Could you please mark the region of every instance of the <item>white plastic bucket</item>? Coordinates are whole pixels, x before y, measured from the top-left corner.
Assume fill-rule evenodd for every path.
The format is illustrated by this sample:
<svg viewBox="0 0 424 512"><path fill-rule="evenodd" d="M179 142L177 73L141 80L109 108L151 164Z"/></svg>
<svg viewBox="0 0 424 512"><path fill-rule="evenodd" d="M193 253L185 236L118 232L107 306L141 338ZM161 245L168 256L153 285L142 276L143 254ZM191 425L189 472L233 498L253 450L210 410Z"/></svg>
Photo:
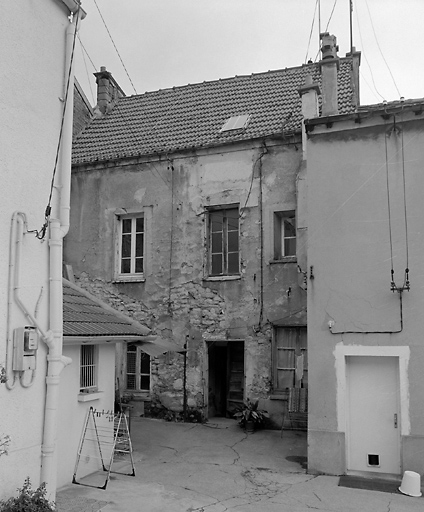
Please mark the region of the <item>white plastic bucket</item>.
<svg viewBox="0 0 424 512"><path fill-rule="evenodd" d="M421 489L421 478L419 474L415 472L411 471L405 471L399 491L407 495L414 497L418 497L422 496Z"/></svg>

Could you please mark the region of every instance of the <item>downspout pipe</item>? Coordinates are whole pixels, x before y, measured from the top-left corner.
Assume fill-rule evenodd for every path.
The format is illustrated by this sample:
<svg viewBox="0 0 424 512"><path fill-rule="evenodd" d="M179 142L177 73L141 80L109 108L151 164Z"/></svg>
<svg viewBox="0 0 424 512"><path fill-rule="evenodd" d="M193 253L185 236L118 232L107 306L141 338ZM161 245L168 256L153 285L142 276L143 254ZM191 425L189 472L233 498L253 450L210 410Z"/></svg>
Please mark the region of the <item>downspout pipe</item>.
<svg viewBox="0 0 424 512"><path fill-rule="evenodd" d="M11 325L11 314L13 306L13 301L16 303L30 323L37 328L43 339L47 339L50 333L45 333L43 329L37 320L35 314L33 316L20 298L20 280L19 282L20 270L21 252L24 233L26 230L26 217L24 213L17 211L12 214L10 241L9 266L8 285L8 303L6 325L7 346L6 355L6 373L7 377L6 386L8 390L12 390L15 386L17 381L17 374L12 370L13 350L13 339ZM21 382L26 388L34 382L35 370L33 370L30 384L25 384L21 378Z"/></svg>
<svg viewBox="0 0 424 512"><path fill-rule="evenodd" d="M11 325L11 315L13 300L18 306L29 322L36 327L44 341L48 340L52 336L50 332L45 332L36 318L36 314L32 315L23 302L20 296L20 267L22 248L24 233L27 229L26 217L24 213L16 211L12 216L10 243L9 268L8 312L7 313L7 345L6 366L7 378L6 385L7 389L12 390L16 384L16 373L12 371L13 348L13 341ZM25 382L23 373L21 373L20 379L22 387L29 387L33 384L35 377L35 370L32 370L30 382Z"/></svg>
<svg viewBox="0 0 424 512"><path fill-rule="evenodd" d="M70 205L71 165L74 78L73 63L74 44L78 22L79 10L69 25L66 32L65 77L65 102L59 165L56 188L59 197L54 214L56 218L49 218L49 276L50 280L49 291L50 302L49 311L51 338L48 342L46 389L42 451L41 482L46 482L47 494L50 500L55 500L57 481L57 421L59 401L60 397L59 392L60 374L64 367L72 362L71 358L63 357L63 294L62 275L63 253L63 239L69 229Z"/></svg>

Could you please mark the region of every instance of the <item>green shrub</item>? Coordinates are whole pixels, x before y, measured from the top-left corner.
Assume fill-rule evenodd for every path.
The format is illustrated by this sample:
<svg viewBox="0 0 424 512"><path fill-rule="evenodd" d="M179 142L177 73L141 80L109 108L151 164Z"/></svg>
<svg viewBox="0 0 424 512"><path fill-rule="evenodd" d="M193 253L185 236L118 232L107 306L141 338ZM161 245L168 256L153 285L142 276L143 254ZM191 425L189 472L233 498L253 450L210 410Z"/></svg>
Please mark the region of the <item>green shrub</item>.
<svg viewBox="0 0 424 512"><path fill-rule="evenodd" d="M18 489L19 495L16 497L12 497L4 501L0 501L0 512L51 512L56 510L54 502L49 502L45 497L47 491L45 483L42 483L36 490L32 490L29 477L27 477L22 488Z"/></svg>

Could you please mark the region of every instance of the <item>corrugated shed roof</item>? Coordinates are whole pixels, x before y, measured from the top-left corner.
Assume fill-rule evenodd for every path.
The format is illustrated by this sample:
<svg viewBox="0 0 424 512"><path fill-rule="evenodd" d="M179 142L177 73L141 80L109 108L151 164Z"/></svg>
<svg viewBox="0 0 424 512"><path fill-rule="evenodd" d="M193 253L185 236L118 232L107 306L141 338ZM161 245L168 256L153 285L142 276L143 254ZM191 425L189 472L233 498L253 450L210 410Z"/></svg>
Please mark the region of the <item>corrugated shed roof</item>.
<svg viewBox="0 0 424 512"><path fill-rule="evenodd" d="M310 73L314 82L321 84L319 63L298 67L189 85L121 98L110 113L94 120L75 140L73 146L73 161L74 165L196 148L213 146L226 143L253 139L272 135L297 132L301 129L301 102L298 90L305 82L306 75ZM351 58L341 58L338 76L338 91L339 113L352 113ZM219 133L222 126L230 117L249 113L251 117L245 129Z"/></svg>
<svg viewBox="0 0 424 512"><path fill-rule="evenodd" d="M120 315L111 311L108 306L97 299L91 298L89 294L67 281L63 279L63 324L64 336L115 336L119 337L132 336L145 336L150 330L146 327L141 326L138 328L132 323L130 319L126 320Z"/></svg>

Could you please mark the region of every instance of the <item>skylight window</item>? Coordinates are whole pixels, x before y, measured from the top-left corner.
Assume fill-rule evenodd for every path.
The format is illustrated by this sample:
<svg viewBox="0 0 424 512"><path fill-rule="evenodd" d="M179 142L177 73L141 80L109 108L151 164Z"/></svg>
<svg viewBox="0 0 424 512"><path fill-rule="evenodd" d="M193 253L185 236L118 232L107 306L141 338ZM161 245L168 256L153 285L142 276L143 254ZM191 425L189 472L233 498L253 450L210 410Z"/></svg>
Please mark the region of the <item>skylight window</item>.
<svg viewBox="0 0 424 512"><path fill-rule="evenodd" d="M245 114L247 115L244 115L234 116L228 119L223 126L220 131L223 132L234 130L242 129L245 128L250 118L250 115Z"/></svg>

